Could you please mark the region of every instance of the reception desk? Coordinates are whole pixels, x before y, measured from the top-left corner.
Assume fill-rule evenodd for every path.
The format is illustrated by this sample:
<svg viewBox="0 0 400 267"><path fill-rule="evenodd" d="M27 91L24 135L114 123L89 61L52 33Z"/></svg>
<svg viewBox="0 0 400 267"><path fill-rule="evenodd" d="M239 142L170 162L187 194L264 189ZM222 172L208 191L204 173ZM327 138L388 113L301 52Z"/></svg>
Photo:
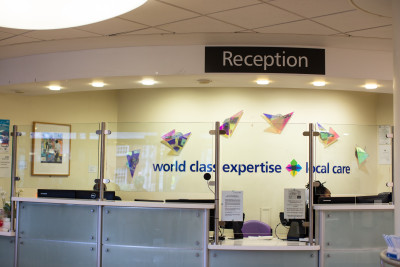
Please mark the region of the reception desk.
<svg viewBox="0 0 400 267"><path fill-rule="evenodd" d="M317 245L311 245L301 242L280 240L275 238L246 238L237 240L229 239L223 240L218 244L209 244L209 211L214 208L214 204L139 202L53 199L27 198L14 198L17 204L18 217L15 237L12 232L0 235L0 250L1 266L59 266L150 266L174 267L179 266L230 267L287 266L314 267L379 266L379 254L386 246L381 234L390 234L394 233L393 205L316 205Z"/></svg>
<svg viewBox="0 0 400 267"><path fill-rule="evenodd" d="M262 238L250 238L234 240L229 240L229 239L222 241L220 245L208 245L209 251L210 267L225 267L239 266L254 267L265 266L269 267L284 266L313 267L318 267L318 252L320 248L318 245L308 245L304 242L288 241L280 240L275 238L271 240L266 240Z"/></svg>
<svg viewBox="0 0 400 267"><path fill-rule="evenodd" d="M394 234L394 206L386 204L360 204L356 205L352 204L333 204L331 205L316 205L315 208L317 217L316 222L319 242L321 248L320 253L319 262L319 267L336 267L353 266L374 267L379 265L380 252L387 247L382 234Z"/></svg>

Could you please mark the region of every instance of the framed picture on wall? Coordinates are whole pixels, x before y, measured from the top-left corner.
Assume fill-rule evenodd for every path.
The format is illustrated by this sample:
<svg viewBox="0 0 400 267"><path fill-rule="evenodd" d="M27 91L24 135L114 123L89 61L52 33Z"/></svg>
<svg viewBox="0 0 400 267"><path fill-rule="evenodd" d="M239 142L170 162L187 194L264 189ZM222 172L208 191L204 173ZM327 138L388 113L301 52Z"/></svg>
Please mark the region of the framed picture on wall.
<svg viewBox="0 0 400 267"><path fill-rule="evenodd" d="M71 129L71 125L66 124L62 124L39 122L33 122L32 141L32 158L31 175L42 176L69 176L70 174Z"/></svg>

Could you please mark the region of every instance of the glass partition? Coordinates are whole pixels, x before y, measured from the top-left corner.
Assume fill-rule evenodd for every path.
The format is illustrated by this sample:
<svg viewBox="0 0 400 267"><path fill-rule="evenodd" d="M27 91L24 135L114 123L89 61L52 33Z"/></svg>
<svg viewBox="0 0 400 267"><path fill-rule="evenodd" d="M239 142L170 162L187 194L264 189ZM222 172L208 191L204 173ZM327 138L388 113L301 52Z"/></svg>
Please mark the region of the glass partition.
<svg viewBox="0 0 400 267"><path fill-rule="evenodd" d="M321 135L315 138L315 166L314 179L322 182L326 188L330 190L333 199L327 201L339 202L370 203L374 202L379 203L379 198L375 199L372 197L384 192L392 192L391 187L387 187L387 183L392 182L392 139L387 137L387 134L391 133L391 126L379 125L350 125L328 124L315 124L316 131L320 131ZM386 198L385 194L382 194L382 198ZM337 199L334 197L342 197Z"/></svg>
<svg viewBox="0 0 400 267"><path fill-rule="evenodd" d="M99 136L95 133L100 127L98 123L88 124L68 124L70 125L41 123L33 127L33 125L28 125L18 126L18 130L22 135L18 137L16 171L16 176L21 178L16 183L16 196L27 197L36 197L39 189L93 190L94 180L98 178L99 164Z"/></svg>
<svg viewBox="0 0 400 267"><path fill-rule="evenodd" d="M285 239L290 221L286 221L286 226L281 224L280 213L283 215L282 219L288 217L294 218L289 209L285 212L284 197L286 193L289 198L303 197L299 212L305 217L306 207L305 201L308 197L306 191L306 185L309 179L308 171L309 147L308 137L303 136L303 132L308 131L308 124L298 124L288 123L281 131L265 123L241 122L230 137L221 136L221 173L220 177L221 199L221 208L220 221L225 221L225 225L223 235L231 238L236 229L230 230L235 224L231 225L229 216L224 217L224 210L229 213L228 202L230 193L238 191L243 193L243 212L245 216L243 230L243 236L260 236L265 235L262 225L267 224L273 235L279 238ZM228 197L224 200L224 193Z"/></svg>
<svg viewBox="0 0 400 267"><path fill-rule="evenodd" d="M106 150L105 177L112 181L107 185L107 190L114 190L122 200L133 200L137 199L146 200L192 199L214 199L213 188L209 188L207 183L202 176L207 172L213 173L214 155L213 150L213 136L208 133L214 128L213 123L107 123L107 127L112 133L106 137Z"/></svg>

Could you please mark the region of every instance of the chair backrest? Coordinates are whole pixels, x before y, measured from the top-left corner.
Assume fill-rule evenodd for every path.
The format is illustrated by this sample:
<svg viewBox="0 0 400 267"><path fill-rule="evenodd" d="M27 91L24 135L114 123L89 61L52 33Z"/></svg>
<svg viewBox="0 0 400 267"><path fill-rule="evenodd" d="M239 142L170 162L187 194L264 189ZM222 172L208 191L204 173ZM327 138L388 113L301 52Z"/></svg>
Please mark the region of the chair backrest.
<svg viewBox="0 0 400 267"><path fill-rule="evenodd" d="M272 231L271 227L267 224L263 222L256 220L248 220L250 221L245 221L242 228L242 232L244 237L253 236L270 236L272 235Z"/></svg>

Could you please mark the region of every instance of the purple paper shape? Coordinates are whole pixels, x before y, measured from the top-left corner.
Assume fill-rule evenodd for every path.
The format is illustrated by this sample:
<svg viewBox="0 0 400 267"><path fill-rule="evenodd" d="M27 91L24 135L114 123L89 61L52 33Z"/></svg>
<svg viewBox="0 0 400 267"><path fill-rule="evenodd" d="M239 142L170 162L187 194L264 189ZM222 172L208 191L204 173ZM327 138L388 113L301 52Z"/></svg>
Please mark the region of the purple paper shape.
<svg viewBox="0 0 400 267"><path fill-rule="evenodd" d="M133 178L135 171L136 168L139 161L140 150L133 150L132 152L128 152L127 157L127 165L130 171L131 177Z"/></svg>

